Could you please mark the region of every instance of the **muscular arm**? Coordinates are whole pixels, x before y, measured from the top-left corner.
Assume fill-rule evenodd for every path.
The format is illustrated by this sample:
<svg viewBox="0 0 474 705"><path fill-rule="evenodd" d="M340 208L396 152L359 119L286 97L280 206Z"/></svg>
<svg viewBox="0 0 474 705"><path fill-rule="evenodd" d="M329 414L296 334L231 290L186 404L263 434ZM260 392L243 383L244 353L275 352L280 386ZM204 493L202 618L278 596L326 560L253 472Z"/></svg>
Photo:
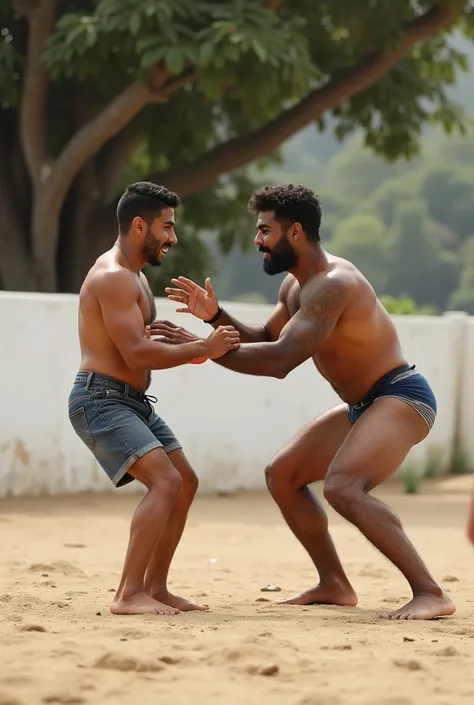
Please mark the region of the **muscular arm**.
<svg viewBox="0 0 474 705"><path fill-rule="evenodd" d="M286 302L287 293L291 282L288 276L283 282L279 290L278 301L273 313L265 324L248 324L240 322L229 314L224 310L220 317L215 323L211 325L215 328L222 325L231 325L239 332L242 343L255 343L273 341L277 340L283 327L287 324L290 318Z"/></svg>
<svg viewBox="0 0 474 705"><path fill-rule="evenodd" d="M301 296L301 307L299 311L282 330L277 341L241 345L239 349L228 354L214 361L229 369L246 374L279 378L284 378L288 373L315 354L332 333L351 296L350 287L339 278L329 275L322 279L317 278L305 286Z"/></svg>
<svg viewBox="0 0 474 705"><path fill-rule="evenodd" d="M102 273L94 284L94 293L100 306L105 327L111 339L119 351L128 367L132 370L155 370L169 368L185 364L201 356L206 356L207 350L205 341L198 340L177 345L170 345L166 343L157 342L145 337L143 317L138 304L138 294L137 285L129 272L116 270Z"/></svg>

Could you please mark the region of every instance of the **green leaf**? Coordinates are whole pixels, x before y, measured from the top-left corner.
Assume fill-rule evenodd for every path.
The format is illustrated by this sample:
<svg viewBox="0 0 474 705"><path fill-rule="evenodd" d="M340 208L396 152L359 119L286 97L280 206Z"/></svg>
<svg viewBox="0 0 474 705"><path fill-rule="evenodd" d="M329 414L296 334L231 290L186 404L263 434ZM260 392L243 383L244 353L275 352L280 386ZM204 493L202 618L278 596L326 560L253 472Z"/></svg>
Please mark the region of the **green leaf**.
<svg viewBox="0 0 474 705"><path fill-rule="evenodd" d="M131 16L129 25L132 35L137 35L140 30L141 26L141 17L139 13L138 12L134 12Z"/></svg>
<svg viewBox="0 0 474 705"><path fill-rule="evenodd" d="M168 69L171 73L176 75L182 73L184 66L184 57L182 51L177 47L173 47L165 54L165 64Z"/></svg>

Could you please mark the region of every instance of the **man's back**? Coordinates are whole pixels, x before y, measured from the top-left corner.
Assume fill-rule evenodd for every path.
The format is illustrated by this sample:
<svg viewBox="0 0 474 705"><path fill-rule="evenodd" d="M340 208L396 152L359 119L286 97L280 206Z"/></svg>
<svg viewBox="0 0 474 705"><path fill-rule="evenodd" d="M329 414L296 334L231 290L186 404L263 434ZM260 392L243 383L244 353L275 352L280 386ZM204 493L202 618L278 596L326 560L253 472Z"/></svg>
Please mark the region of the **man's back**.
<svg viewBox="0 0 474 705"><path fill-rule="evenodd" d="M311 278L303 288L292 275L288 275L282 287L286 294L286 302L289 316L293 317L300 309L302 300L306 308L311 307L317 296L319 310L311 312L322 319L329 319L340 305L338 298L347 297L347 303L331 334L318 348L312 359L320 372L345 402L356 403L372 385L379 378L388 371L407 362L401 349L396 329L390 317L378 299L371 285L352 263L327 253L328 267ZM316 294L330 277L334 285L322 304L320 296Z"/></svg>
<svg viewBox="0 0 474 705"><path fill-rule="evenodd" d="M117 285L117 276L120 272L121 278L136 279L137 300L143 316L143 327L155 317L151 298L145 296L145 283L142 278L143 287L139 282L137 275L120 265L112 249L102 255L91 268L83 283L79 297L79 337L81 349L81 358L80 369L105 374L122 380L138 389L146 389L149 383L149 372L141 370L130 370L106 329L103 318L102 310L95 292L98 286L104 287ZM113 273L115 277L109 277Z"/></svg>

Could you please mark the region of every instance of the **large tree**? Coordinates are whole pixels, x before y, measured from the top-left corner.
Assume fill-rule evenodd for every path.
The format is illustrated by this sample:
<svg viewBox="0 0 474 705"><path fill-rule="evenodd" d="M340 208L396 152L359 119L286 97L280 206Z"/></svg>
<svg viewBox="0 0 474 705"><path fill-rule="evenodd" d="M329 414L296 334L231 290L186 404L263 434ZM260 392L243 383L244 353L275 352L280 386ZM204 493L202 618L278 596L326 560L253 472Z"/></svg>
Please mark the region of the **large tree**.
<svg viewBox="0 0 474 705"><path fill-rule="evenodd" d="M287 139L312 122L324 127L324 116L332 113L340 137L362 127L367 145L390 158L415 153L422 125L430 120L450 129L463 120L446 96L445 89L455 81L456 67L466 68L463 56L449 45L452 31L470 32L471 3L464 0L380 0L376 5L362 0L215 0L15 0L3 0L0 7L0 286L7 289L76 291L86 265L113 239L115 203L123 169L134 154L134 172L173 188L186 198L185 210L199 227L210 228L216 215L246 187L245 165L274 153ZM227 221L227 240L232 232Z"/></svg>

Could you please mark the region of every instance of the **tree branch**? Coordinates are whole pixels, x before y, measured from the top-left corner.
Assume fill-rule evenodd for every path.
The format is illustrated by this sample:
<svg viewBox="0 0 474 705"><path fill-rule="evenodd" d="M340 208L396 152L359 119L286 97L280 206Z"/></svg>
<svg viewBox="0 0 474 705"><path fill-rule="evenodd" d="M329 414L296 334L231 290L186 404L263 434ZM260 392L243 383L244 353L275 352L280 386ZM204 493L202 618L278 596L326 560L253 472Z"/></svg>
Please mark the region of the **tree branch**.
<svg viewBox="0 0 474 705"><path fill-rule="evenodd" d="M35 184L39 181L42 167L47 159L46 106L48 83L48 77L42 58L46 41L54 26L56 17L58 0L16 0L14 4L16 10L27 18L29 25L28 42L23 80L23 91L20 109L20 137L23 151L31 179Z"/></svg>
<svg viewBox="0 0 474 705"><path fill-rule="evenodd" d="M199 77L199 73L189 73L191 74L184 75L178 78L169 84L164 85L161 91L157 92L154 102L166 103L171 96L173 94L183 88L190 83L196 81Z"/></svg>
<svg viewBox="0 0 474 705"><path fill-rule="evenodd" d="M409 55L414 45L443 31L462 14L466 3L459 0L452 0L445 4L436 6L426 13L407 24L400 45L391 51L378 51L367 54L351 69L311 92L296 105L282 113L263 127L248 135L234 138L212 149L190 164L149 175L149 180L163 184L184 196L210 188L221 174L231 171L275 151L289 138L312 122L316 121L326 112L335 108L373 85L385 75L402 59Z"/></svg>
<svg viewBox="0 0 474 705"><path fill-rule="evenodd" d="M168 86L164 85L169 78L169 72L158 65L151 71L147 82L135 82L127 87L96 115L75 132L57 159L48 166L42 169L41 179L34 203L32 223L32 244L34 257L42 264L42 284L48 290L55 286L53 266L59 235L59 215L65 198L74 180L87 162L112 138L119 134L147 104L157 99L165 101L172 92L183 85L183 80L189 81L190 77L181 77Z"/></svg>
<svg viewBox="0 0 474 705"><path fill-rule="evenodd" d="M282 4L283 4L284 0L266 0L265 3L266 8L272 11L277 11Z"/></svg>
<svg viewBox="0 0 474 705"><path fill-rule="evenodd" d="M157 68L151 75L149 83L136 82L128 86L94 118L90 120L76 132L53 165L45 183L45 190L49 204L60 206L76 175L84 165L107 141L120 133L146 105L152 102L166 102L172 94L194 79L195 75L186 75L178 78L170 84L165 83L169 76L168 71Z"/></svg>
<svg viewBox="0 0 474 705"><path fill-rule="evenodd" d="M75 133L52 166L44 185L47 196L50 206L59 208L76 175L92 156L111 138L120 132L150 101L152 95L149 89L144 83L137 82L128 86L99 113Z"/></svg>

